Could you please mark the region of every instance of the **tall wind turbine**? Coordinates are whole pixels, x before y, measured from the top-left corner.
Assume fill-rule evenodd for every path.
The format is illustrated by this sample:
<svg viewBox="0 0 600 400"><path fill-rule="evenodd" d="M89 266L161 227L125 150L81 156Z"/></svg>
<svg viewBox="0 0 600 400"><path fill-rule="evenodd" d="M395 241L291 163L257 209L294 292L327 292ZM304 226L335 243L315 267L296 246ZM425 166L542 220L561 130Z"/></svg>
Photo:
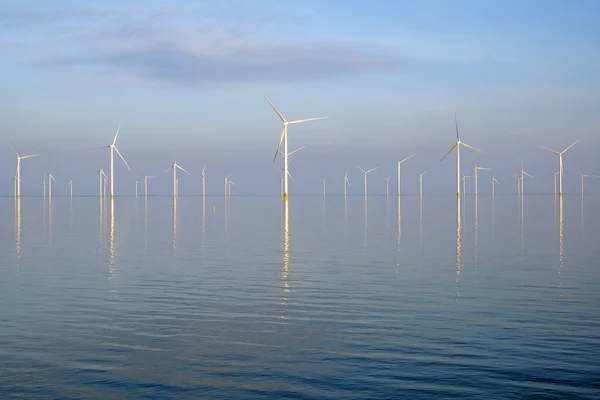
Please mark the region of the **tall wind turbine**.
<svg viewBox="0 0 600 400"><path fill-rule="evenodd" d="M564 171L562 155L566 152L572 147L580 141L581 140L577 140L562 151L560 152L541 146L542 148L559 156L559 196L561 196L562 198L563 190L562 186L563 182L563 175Z"/></svg>
<svg viewBox="0 0 600 400"><path fill-rule="evenodd" d="M549 172L553 174L553 182L554 196L556 196L557 192L557 175L558 175L560 171L552 172L554 171L548 170Z"/></svg>
<svg viewBox="0 0 600 400"><path fill-rule="evenodd" d="M581 194L583 197L584 193L584 178L589 177L600 178L600 176L598 175L594 175L584 174L580 171L579 170L581 177L580 176L581 182Z"/></svg>
<svg viewBox="0 0 600 400"><path fill-rule="evenodd" d="M389 176L385 178L386 184L386 197L389 197L389 182L390 178Z"/></svg>
<svg viewBox="0 0 600 400"><path fill-rule="evenodd" d="M368 170L365 170L360 167L356 167L364 173L364 195L366 196L368 195L367 186L367 175L371 172L377 169L378 167L373 168Z"/></svg>
<svg viewBox="0 0 600 400"><path fill-rule="evenodd" d="M289 156L287 148L288 148L288 137L287 133L288 125L300 123L317 120L325 119L328 117L319 117L288 121L282 115L273 104L265 93L264 96L283 123L283 127L278 145L273 160L274 163L279 153L280 155L280 149L283 141L284 150L283 148L284 168L284 184L283 197L284 201L288 199L288 156Z"/></svg>
<svg viewBox="0 0 600 400"><path fill-rule="evenodd" d="M397 195L400 196L401 191L400 187L401 189L400 181L401 183L401 164L405 162L409 159L415 156L415 154L413 154L409 156L400 161L397 161L396 159L397 167Z"/></svg>
<svg viewBox="0 0 600 400"><path fill-rule="evenodd" d="M41 154L37 154L39 153L24 156L20 156L12 146L9 142L9 145L11 148L17 159L17 163L15 175L15 181L16 187L15 196L16 198L20 198L21 179L20 178L20 168L21 160L38 156Z"/></svg>
<svg viewBox="0 0 600 400"><path fill-rule="evenodd" d="M461 177L460 170L460 145L476 151L483 153L482 151L476 148L461 141L458 127L456 113L455 115L455 125L456 129L457 141L453 147L446 154L440 161L441 161L445 158L455 149L457 150L457 197L460 197L460 175Z"/></svg>
<svg viewBox="0 0 600 400"><path fill-rule="evenodd" d="M56 184L56 181L53 175L52 170L48 175L48 185L49 183L48 190L48 197L51 198L52 196L52 182L53 180Z"/></svg>
<svg viewBox="0 0 600 400"><path fill-rule="evenodd" d="M422 198L423 192L423 175L424 175L430 171L431 170L428 170L424 172L419 174L419 193Z"/></svg>
<svg viewBox="0 0 600 400"><path fill-rule="evenodd" d="M347 197L347 186L351 186L350 185L348 178L348 171L346 171L344 179L344 197Z"/></svg>
<svg viewBox="0 0 600 400"><path fill-rule="evenodd" d="M205 173L206 163L203 168L201 176L202 190L202 196L205 197Z"/></svg>
<svg viewBox="0 0 600 400"><path fill-rule="evenodd" d="M492 196L495 196L495 184L499 184L498 180L495 177L495 175L491 175L493 176L489 179L492 181Z"/></svg>
<svg viewBox="0 0 600 400"><path fill-rule="evenodd" d="M521 169L518 173L518 175L520 179L520 194L523 195L524 193L524 177L527 176L533 178L535 178L533 176L526 172L523 168L523 162L521 165Z"/></svg>
<svg viewBox="0 0 600 400"><path fill-rule="evenodd" d="M114 199L114 152L116 151L119 156L122 160L130 172L130 167L122 155L119 151L116 146L116 142L119 134L120 128L120 124L117 130L112 143L110 145L97 148L98 149L106 148L110 148L110 200Z"/></svg>
<svg viewBox="0 0 600 400"><path fill-rule="evenodd" d="M146 199L148 195L148 178L152 178L155 176L150 176L146 175L144 178L144 188L145 192L144 192Z"/></svg>
<svg viewBox="0 0 600 400"><path fill-rule="evenodd" d="M475 185L474 194L476 197L478 194L478 170L490 170L490 168L478 167L474 161L473 163L474 167L473 172Z"/></svg>
<svg viewBox="0 0 600 400"><path fill-rule="evenodd" d="M177 169L181 170L182 171L191 176L191 174L182 167L175 162L167 169L166 173L167 172L171 170L173 171L173 191L174 189L173 197L176 198L177 196Z"/></svg>

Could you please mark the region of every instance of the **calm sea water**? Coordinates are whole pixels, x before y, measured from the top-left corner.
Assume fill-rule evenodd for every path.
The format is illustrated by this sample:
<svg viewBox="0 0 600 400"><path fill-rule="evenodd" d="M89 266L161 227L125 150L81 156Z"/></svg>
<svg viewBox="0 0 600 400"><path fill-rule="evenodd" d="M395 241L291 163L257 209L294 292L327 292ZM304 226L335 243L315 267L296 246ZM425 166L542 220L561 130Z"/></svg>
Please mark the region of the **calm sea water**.
<svg viewBox="0 0 600 400"><path fill-rule="evenodd" d="M453 196L426 197L404 196L400 205L395 197L370 197L366 207L363 197L292 197L286 211L277 197L207 197L204 212L201 197L179 198L176 209L171 198L119 198L101 205L98 198L55 198L50 205L42 198L0 199L0 398L136 398L309 398L320 399L385 398L485 398L489 399L546 398L582 399L600 396L600 196L566 196L560 205L553 196L526 195L522 202L517 196L467 197L458 205Z"/></svg>

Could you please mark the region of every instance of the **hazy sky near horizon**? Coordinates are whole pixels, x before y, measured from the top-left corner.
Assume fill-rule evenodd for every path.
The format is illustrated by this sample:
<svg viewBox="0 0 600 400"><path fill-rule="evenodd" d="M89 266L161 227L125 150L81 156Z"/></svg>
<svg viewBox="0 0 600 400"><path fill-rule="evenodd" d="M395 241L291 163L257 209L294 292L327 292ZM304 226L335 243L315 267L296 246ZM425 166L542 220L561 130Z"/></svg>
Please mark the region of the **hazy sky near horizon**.
<svg viewBox="0 0 600 400"><path fill-rule="evenodd" d="M117 190L131 194L134 181L146 174L160 174L176 158L194 174L188 190L196 194L202 164L207 163L214 177L212 192L222 193L222 176L230 172L237 174L239 193L278 193L280 165L270 163L282 125L260 93L264 90L288 119L327 115L330 119L291 127L290 148L306 145L291 167L298 185L290 192L319 193L322 177L338 183L330 191L340 193L344 170L351 170L355 181L362 179L354 164L380 166L379 176L373 174L373 192L384 191L383 177L396 174L393 159L419 153L406 167L407 192L414 191L416 173L434 167L430 178L438 192L454 192L454 159L437 162L454 142L454 112L458 114L463 140L487 152L480 156L465 151L464 172L469 171L472 159L495 169L508 185L500 190L513 190L510 174L516 172L522 159L536 177L530 184L540 192L552 185L548 168L556 169L557 158L539 149L540 144L559 150L578 138L583 141L568 155L573 179L578 178L577 167L588 173L600 173L598 159L600 116L600 2L594 1L375 1L152 1L50 1L6 0L0 3L1 140L12 142L20 153L42 152L41 158L23 161L23 194L40 192L43 174L53 167L64 182L71 178L85 186L85 193L96 193L94 171L109 164L107 154L86 149L109 144L118 124L123 124L118 146L133 167L131 174L118 163ZM14 159L7 145L0 162L0 194L11 195ZM157 179L157 190L169 192L168 177Z"/></svg>

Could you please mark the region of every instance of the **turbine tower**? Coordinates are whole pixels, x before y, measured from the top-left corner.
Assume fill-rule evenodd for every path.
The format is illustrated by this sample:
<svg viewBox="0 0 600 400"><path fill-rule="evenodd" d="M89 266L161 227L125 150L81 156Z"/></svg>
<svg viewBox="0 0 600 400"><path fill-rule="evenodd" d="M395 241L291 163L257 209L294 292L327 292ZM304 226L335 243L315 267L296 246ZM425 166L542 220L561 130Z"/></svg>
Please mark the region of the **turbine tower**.
<svg viewBox="0 0 600 400"><path fill-rule="evenodd" d="M12 146L9 142L9 145L11 148L17 159L17 164L15 174L15 196L16 198L20 198L21 192L20 194L21 185L20 172L20 168L21 160L39 156L39 153L24 156L20 156Z"/></svg>
<svg viewBox="0 0 600 400"><path fill-rule="evenodd" d="M146 199L148 195L148 178L152 178L155 176L150 176L146 175L144 178L144 186L145 192L144 192Z"/></svg>
<svg viewBox="0 0 600 400"><path fill-rule="evenodd" d="M205 173L206 163L203 168L201 176L202 190L202 196L205 197Z"/></svg>
<svg viewBox="0 0 600 400"><path fill-rule="evenodd" d="M122 160L130 172L130 167L122 155L119 151L116 146L116 142L119 134L120 128L120 124L115 135L113 141L110 145L97 148L95 149L110 148L110 200L114 199L114 152L116 151L119 156Z"/></svg>
<svg viewBox="0 0 600 400"><path fill-rule="evenodd" d="M348 178L348 171L346 171L344 179L344 197L347 197L347 186L351 186L350 185Z"/></svg>
<svg viewBox="0 0 600 400"><path fill-rule="evenodd" d="M542 148L559 156L559 196L562 197L563 191L562 185L563 183L563 175L564 171L562 155L566 152L572 147L580 141L581 140L577 140L562 151L560 152L553 150L543 146L541 146Z"/></svg>
<svg viewBox="0 0 600 400"><path fill-rule="evenodd" d="M423 176L431 170L428 170L424 172L419 174L419 193L422 198L423 192Z"/></svg>
<svg viewBox="0 0 600 400"><path fill-rule="evenodd" d="M456 113L455 116L455 125L456 129L457 141L453 147L446 154L440 161L441 161L445 158L455 149L457 150L457 197L460 198L460 175L461 177L460 170L460 147L463 146L476 151L483 153L482 151L476 148L461 141L458 127Z"/></svg>
<svg viewBox="0 0 600 400"><path fill-rule="evenodd" d="M266 99L279 117L283 123L283 127L278 145L273 160L274 163L278 154L281 154L280 149L283 141L284 175L284 183L283 198L285 202L288 198L288 156L289 158L288 149L288 137L287 133L288 125L292 124L296 124L305 122L324 119L328 117L319 117L288 121L282 115L273 104L267 96L267 95L263 93Z"/></svg>
<svg viewBox="0 0 600 400"><path fill-rule="evenodd" d="M368 170L365 170L360 167L356 167L364 173L364 192L365 198L368 194L367 188L368 184L367 179L367 175L371 172L377 169L378 167L373 168Z"/></svg>
<svg viewBox="0 0 600 400"><path fill-rule="evenodd" d="M558 175L560 171L552 172L554 171L548 170L549 172L553 174L553 182L554 196L558 195L557 194L557 175Z"/></svg>
<svg viewBox="0 0 600 400"><path fill-rule="evenodd" d="M405 162L409 159L415 156L415 154L413 154L409 156L400 161L397 161L396 159L397 167L397 195L400 196L401 190L401 184L400 186L401 180L401 164Z"/></svg>
<svg viewBox="0 0 600 400"><path fill-rule="evenodd" d="M495 196L495 184L499 184L498 180L495 177L495 175L491 175L493 176L489 179L492 181L492 196Z"/></svg>
<svg viewBox="0 0 600 400"><path fill-rule="evenodd" d="M478 170L490 170L490 168L478 167L474 161L473 163L474 167L473 172L474 180L475 184L474 193L475 196L478 196Z"/></svg>
<svg viewBox="0 0 600 400"><path fill-rule="evenodd" d="M524 177L527 176L533 178L535 178L524 170L523 167L523 162L521 165L521 169L517 174L520 180L520 195L522 196L524 193Z"/></svg>
<svg viewBox="0 0 600 400"><path fill-rule="evenodd" d="M583 198L584 192L584 178L589 177L600 178L600 176L599 175L595 175L583 174L580 170L581 188L581 194Z"/></svg>

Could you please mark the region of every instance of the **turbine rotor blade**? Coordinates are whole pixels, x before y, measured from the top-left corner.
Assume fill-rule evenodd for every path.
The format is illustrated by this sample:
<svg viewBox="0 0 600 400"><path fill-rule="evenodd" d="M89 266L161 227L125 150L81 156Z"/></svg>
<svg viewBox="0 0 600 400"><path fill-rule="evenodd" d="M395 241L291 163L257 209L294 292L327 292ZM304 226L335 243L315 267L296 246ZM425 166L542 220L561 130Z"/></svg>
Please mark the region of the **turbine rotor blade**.
<svg viewBox="0 0 600 400"><path fill-rule="evenodd" d="M455 125L457 138L457 142L460 142L459 130L458 128L457 119L457 115L455 111Z"/></svg>
<svg viewBox="0 0 600 400"><path fill-rule="evenodd" d="M560 155L560 152L553 150L543 146L539 146L543 149L547 151L551 152L555 154Z"/></svg>
<svg viewBox="0 0 600 400"><path fill-rule="evenodd" d="M129 171L131 171L130 167L122 155L116 147L116 146L113 145L114 150L115 150L120 157L122 159Z"/></svg>
<svg viewBox="0 0 600 400"><path fill-rule="evenodd" d="M328 119L328 117L313 117L315 118L311 118L296 120L288 122L288 124L294 124L306 122L318 120Z"/></svg>
<svg viewBox="0 0 600 400"><path fill-rule="evenodd" d="M175 163L175 167L178 168L184 172L191 176L191 174L186 170L182 167L176 164Z"/></svg>
<svg viewBox="0 0 600 400"><path fill-rule="evenodd" d="M463 142L461 142L461 146L462 145L468 148L479 152L483 154L485 154L484 152L478 149L473 146L467 144Z"/></svg>
<svg viewBox="0 0 600 400"><path fill-rule="evenodd" d="M559 153L562 154L563 154L572 147L580 141L581 140L578 140L576 141L570 145L565 149L561 152Z"/></svg>
<svg viewBox="0 0 600 400"><path fill-rule="evenodd" d="M288 156L290 156L295 153L305 148L307 146L303 146L299 148L289 153L288 152Z"/></svg>
<svg viewBox="0 0 600 400"><path fill-rule="evenodd" d="M417 154L413 154L409 156L398 162L400 164L415 156Z"/></svg>
<svg viewBox="0 0 600 400"><path fill-rule="evenodd" d="M367 171L366 171L360 167L358 166L356 167L364 173L367 173Z"/></svg>
<svg viewBox="0 0 600 400"><path fill-rule="evenodd" d="M119 124L119 126L116 132L114 139L112 143L113 146L115 146L120 130L121 124Z"/></svg>
<svg viewBox="0 0 600 400"><path fill-rule="evenodd" d="M19 154L16 151L10 142L8 143L11 149L18 159L19 158L20 158Z"/></svg>
<svg viewBox="0 0 600 400"><path fill-rule="evenodd" d="M440 160L441 161L447 157L454 149L458 147L459 143L458 141Z"/></svg>
<svg viewBox="0 0 600 400"><path fill-rule="evenodd" d="M283 116L274 105L270 100L266 94L266 93L263 92L263 94L266 99L273 109L284 123L286 123L287 122Z"/></svg>
<svg viewBox="0 0 600 400"><path fill-rule="evenodd" d="M40 154L31 154L33 155L29 155L21 157L19 158L23 159L31 158L33 157L40 156Z"/></svg>
<svg viewBox="0 0 600 400"><path fill-rule="evenodd" d="M367 174L379 168L377 167L371 169L365 172L367 173Z"/></svg>
<svg viewBox="0 0 600 400"><path fill-rule="evenodd" d="M273 159L273 163L274 163L278 154L279 152L280 154L280 148L284 138L285 132L285 124L282 130L278 146L277 147L274 158Z"/></svg>

